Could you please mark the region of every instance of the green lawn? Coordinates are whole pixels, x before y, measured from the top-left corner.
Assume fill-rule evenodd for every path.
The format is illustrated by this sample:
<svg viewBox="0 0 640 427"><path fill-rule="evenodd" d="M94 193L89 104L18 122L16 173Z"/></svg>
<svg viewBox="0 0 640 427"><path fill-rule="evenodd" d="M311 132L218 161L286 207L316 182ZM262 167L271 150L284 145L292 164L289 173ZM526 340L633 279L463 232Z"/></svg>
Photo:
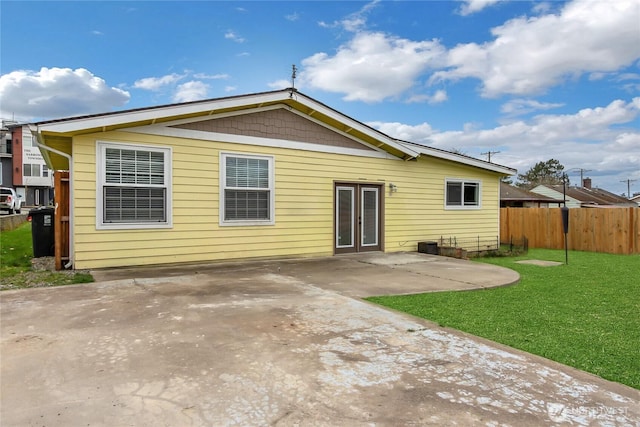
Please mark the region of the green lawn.
<svg viewBox="0 0 640 427"><path fill-rule="evenodd" d="M40 271L33 271L31 267L31 260L33 255L32 244L31 223L25 223L14 230L0 232L0 290L49 286L57 286L69 284L93 282L93 277L85 272L68 271L62 272Z"/></svg>
<svg viewBox="0 0 640 427"><path fill-rule="evenodd" d="M522 281L514 286L474 291L434 293L407 296L373 297L368 300L479 336L483 337L593 373L607 379L640 389L640 255L615 255L585 252L569 252L569 265L550 267L516 264L517 259L538 259L564 262L564 251L533 249L527 255L518 257L486 258L479 261L508 267L520 273Z"/></svg>

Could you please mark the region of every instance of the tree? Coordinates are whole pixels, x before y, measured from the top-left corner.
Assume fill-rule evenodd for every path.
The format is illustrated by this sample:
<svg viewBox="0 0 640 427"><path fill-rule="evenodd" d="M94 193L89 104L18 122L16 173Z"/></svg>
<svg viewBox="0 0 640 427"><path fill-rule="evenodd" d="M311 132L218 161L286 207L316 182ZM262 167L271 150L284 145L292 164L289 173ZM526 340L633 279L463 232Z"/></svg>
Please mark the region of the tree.
<svg viewBox="0 0 640 427"><path fill-rule="evenodd" d="M562 184L565 177L564 171L564 167L557 159L550 159L545 162L538 162L530 169L526 173L518 175L518 187L529 189L541 184L550 185Z"/></svg>

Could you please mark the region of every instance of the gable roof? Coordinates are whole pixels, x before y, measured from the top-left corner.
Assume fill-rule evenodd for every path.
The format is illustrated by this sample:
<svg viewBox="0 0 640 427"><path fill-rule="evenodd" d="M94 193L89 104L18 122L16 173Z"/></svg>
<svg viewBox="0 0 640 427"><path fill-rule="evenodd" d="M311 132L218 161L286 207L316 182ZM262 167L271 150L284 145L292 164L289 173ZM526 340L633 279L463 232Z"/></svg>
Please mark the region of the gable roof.
<svg viewBox="0 0 640 427"><path fill-rule="evenodd" d="M85 134L173 123L177 121L201 120L209 116L225 114L241 114L263 108L281 106L309 119L319 122L328 127L386 152L397 158L408 160L414 159L422 155L444 159L480 168L505 175L512 175L516 173L514 169L458 154L396 139L389 136L332 108L294 89L286 89L274 91L165 105L74 117L38 122L30 125L31 130L42 147L43 155L48 164L52 166L51 157L57 157L59 162L63 156L68 158L70 150L66 153L55 146L70 146L73 136Z"/></svg>
<svg viewBox="0 0 640 427"><path fill-rule="evenodd" d="M533 192L501 182L500 185L500 201L505 201L537 202L550 203L562 203L563 199L557 199Z"/></svg>

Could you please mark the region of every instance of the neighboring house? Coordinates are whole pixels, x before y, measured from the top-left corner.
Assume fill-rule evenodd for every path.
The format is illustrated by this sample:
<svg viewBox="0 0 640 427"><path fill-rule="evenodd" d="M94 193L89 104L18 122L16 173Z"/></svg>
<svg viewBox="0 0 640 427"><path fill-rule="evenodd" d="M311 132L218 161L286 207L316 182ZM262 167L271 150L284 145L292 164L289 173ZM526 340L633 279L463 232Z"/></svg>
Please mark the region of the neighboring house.
<svg viewBox="0 0 640 427"><path fill-rule="evenodd" d="M635 194L634 196L630 198L630 202L631 201L635 203L639 206L640 206L640 194Z"/></svg>
<svg viewBox="0 0 640 427"><path fill-rule="evenodd" d="M0 186L9 187L13 188L13 172L12 138L9 126L17 124L15 121L3 119L0 119Z"/></svg>
<svg viewBox="0 0 640 427"><path fill-rule="evenodd" d="M26 206L39 206L48 205L53 199L53 180L52 173L47 166L43 157L27 125L14 123L8 126L10 133L10 143L12 154L12 165L10 169L12 184L18 194L22 197Z"/></svg>
<svg viewBox="0 0 640 427"><path fill-rule="evenodd" d="M624 197L620 196L599 188L592 188L591 179L585 177L582 187L573 186L567 186L564 190L566 193L567 207L571 208L582 207L635 207L638 205ZM563 199L563 185L538 185L530 191L550 197Z"/></svg>
<svg viewBox="0 0 640 427"><path fill-rule="evenodd" d="M529 208L534 207L538 208L559 207L563 205L563 199L556 199L528 191L524 189L501 182L500 185L500 207L522 207Z"/></svg>
<svg viewBox="0 0 640 427"><path fill-rule="evenodd" d="M269 92L42 122L30 125L50 168L70 171L70 260L77 269L121 266L300 256L320 256L363 251L416 251L418 242L444 236L495 238L499 237L499 184L502 177L515 174L514 169L438 149L396 140L292 89Z"/></svg>

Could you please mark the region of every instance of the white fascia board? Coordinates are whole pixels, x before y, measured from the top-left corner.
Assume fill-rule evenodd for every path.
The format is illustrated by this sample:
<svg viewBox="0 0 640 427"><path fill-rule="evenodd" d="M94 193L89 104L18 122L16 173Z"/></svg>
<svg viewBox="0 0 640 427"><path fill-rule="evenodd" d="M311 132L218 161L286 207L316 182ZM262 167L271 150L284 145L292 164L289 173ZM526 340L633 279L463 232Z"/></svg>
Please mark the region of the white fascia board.
<svg viewBox="0 0 640 427"><path fill-rule="evenodd" d="M401 160L397 157L385 151L361 150L353 148L323 145L310 143L250 136L245 135L218 133L213 132L167 127L162 124L121 129L127 132L160 136L228 143L291 149L307 151L349 155L353 156Z"/></svg>
<svg viewBox="0 0 640 427"><path fill-rule="evenodd" d="M183 104L170 105L145 109L124 111L117 113L109 113L100 115L65 119L48 123L37 124L37 130L59 133L77 132L85 129L102 128L140 122L192 114L215 114L217 110L290 100L297 102L332 119L343 123L350 127L371 137L415 159L420 153L412 148L399 143L394 139L322 104L298 92L280 91L251 95L247 95Z"/></svg>
<svg viewBox="0 0 640 427"><path fill-rule="evenodd" d="M270 93L242 96L192 103L171 105L131 111L125 111L118 113L110 113L102 115L66 119L56 122L37 124L38 131L45 131L61 133L79 131L86 129L123 125L127 123L142 122L167 117L198 113L214 112L221 109L239 107L239 106L279 101L287 99L287 93L283 92Z"/></svg>
<svg viewBox="0 0 640 427"><path fill-rule="evenodd" d="M475 167L510 176L516 174L517 170L508 167L479 160L449 152L432 149L429 147L426 146L418 148L420 154L451 161Z"/></svg>

